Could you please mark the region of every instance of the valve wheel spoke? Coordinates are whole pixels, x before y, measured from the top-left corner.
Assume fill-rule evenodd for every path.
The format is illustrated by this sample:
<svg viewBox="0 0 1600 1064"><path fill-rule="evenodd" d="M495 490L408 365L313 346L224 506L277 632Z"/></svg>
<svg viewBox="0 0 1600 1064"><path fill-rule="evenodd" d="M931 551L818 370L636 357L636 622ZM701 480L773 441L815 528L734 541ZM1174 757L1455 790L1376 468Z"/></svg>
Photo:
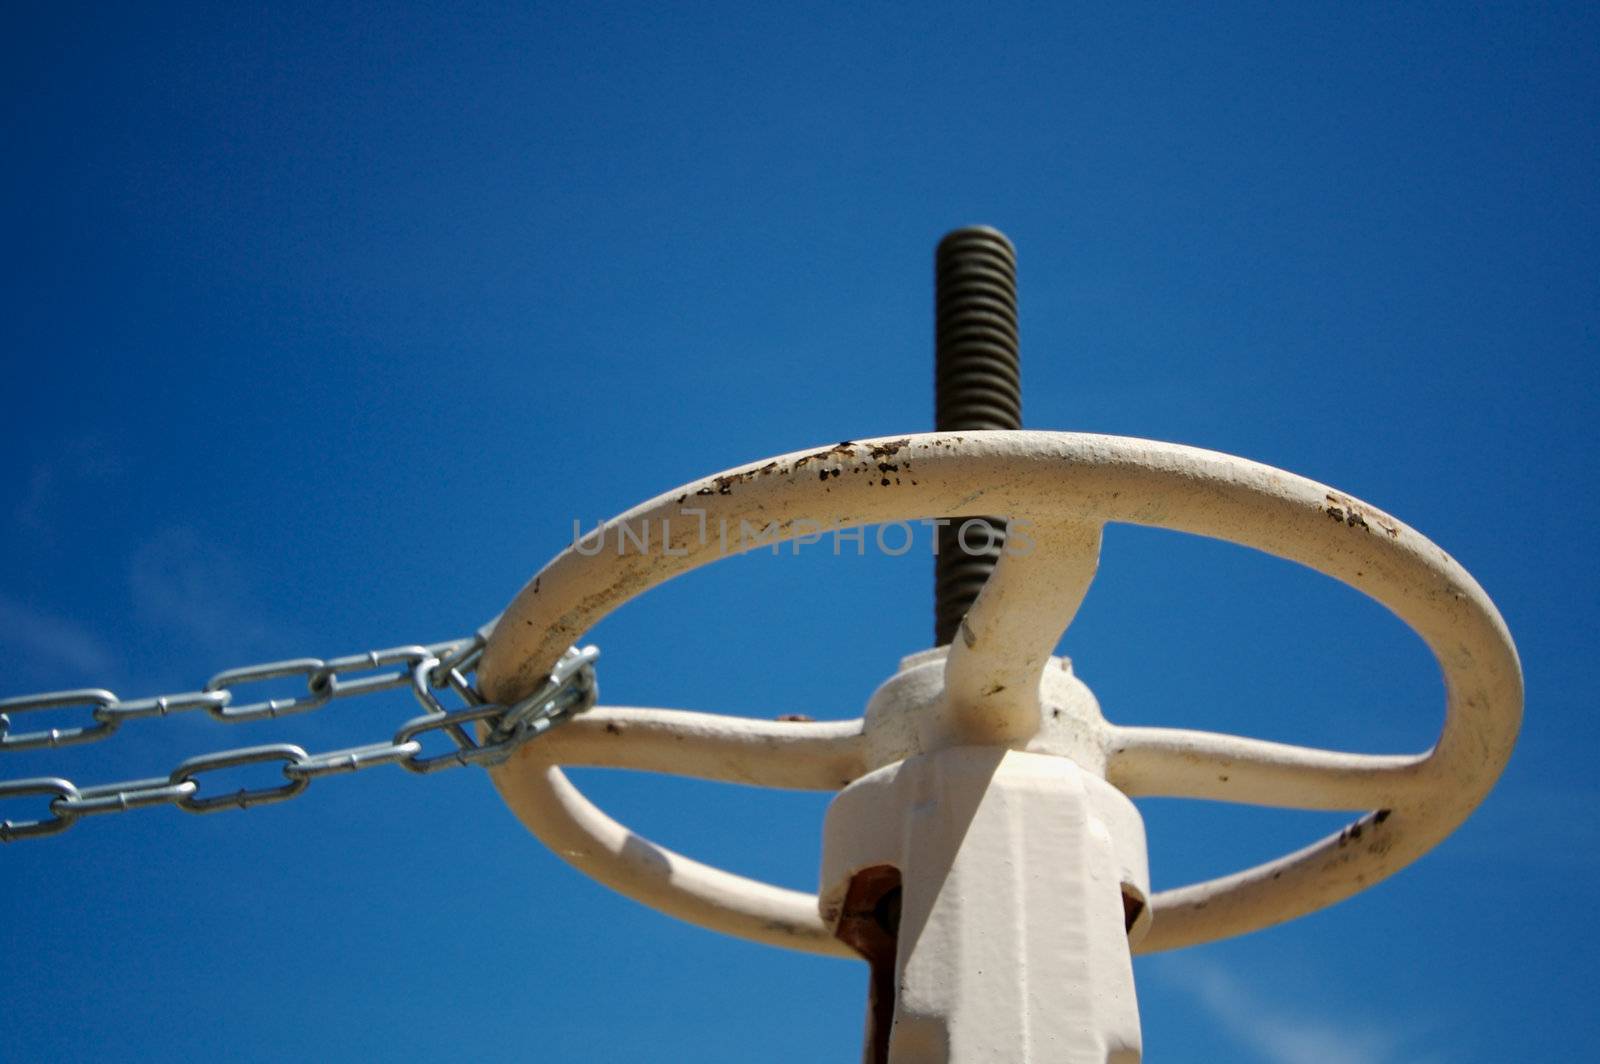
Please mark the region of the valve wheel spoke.
<svg viewBox="0 0 1600 1064"><path fill-rule="evenodd" d="M946 696L968 727L972 740L1003 741L1028 738L1038 726L1040 677L1063 633L1067 630L1096 574L1102 537L1100 525L1072 522L1033 525L1024 532L1032 543L1025 551L1018 548L1018 536L1012 538L974 604L964 618L951 645L945 669Z"/></svg>
<svg viewBox="0 0 1600 1064"><path fill-rule="evenodd" d="M626 768L728 783L798 790L832 791L848 784L865 772L862 722L858 720L817 722L753 719L682 710L598 705L514 753L513 759L579 767Z"/></svg>
<svg viewBox="0 0 1600 1064"><path fill-rule="evenodd" d="M1107 779L1130 797L1177 797L1214 800L1277 808L1334 811L1392 808L1415 800L1428 783L1428 755L1374 755L1343 753L1215 733L1178 729L1115 727L1110 730Z"/></svg>

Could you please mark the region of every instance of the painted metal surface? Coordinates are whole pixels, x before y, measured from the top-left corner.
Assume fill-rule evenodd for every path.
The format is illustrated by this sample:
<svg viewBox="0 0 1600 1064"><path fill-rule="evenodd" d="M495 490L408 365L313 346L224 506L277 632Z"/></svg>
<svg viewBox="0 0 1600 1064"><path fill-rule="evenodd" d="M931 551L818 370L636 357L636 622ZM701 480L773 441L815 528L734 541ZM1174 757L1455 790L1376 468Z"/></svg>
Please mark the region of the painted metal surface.
<svg viewBox="0 0 1600 1064"><path fill-rule="evenodd" d="M1480 802L1506 763L1520 723L1523 687L1516 652L1500 616L1477 583L1441 549L1394 517L1325 485L1240 458L1182 446L1127 438L1025 431L928 434L848 442L745 466L659 496L606 523L602 545L656 533L643 549L566 550L539 572L509 607L485 649L478 678L487 697L507 704L534 688L561 654L605 614L652 586L737 550L828 529L941 515L997 515L1030 521L1035 550L1004 554L944 662L921 677L938 709L914 725L885 719L819 724L751 720L674 710L599 707L491 771L502 797L530 830L578 868L631 897L706 927L776 945L853 956L822 921L817 898L710 868L639 837L589 802L560 772L561 764L627 767L765 786L833 790L908 756L962 745L1025 749L1060 741L1058 752L1128 796L1183 796L1295 808L1367 811L1346 830L1284 857L1237 874L1154 895L1141 950L1169 949L1251 931L1330 905L1395 872L1439 842ZM1345 754L1196 731L1113 726L1083 719L1072 742L1048 738L1039 682L1096 569L1101 525L1113 521L1169 528L1232 541L1313 567L1379 600L1422 636L1445 673L1444 728L1432 750L1400 755ZM756 544L703 533L742 522L771 533Z"/></svg>
<svg viewBox="0 0 1600 1064"><path fill-rule="evenodd" d="M1063 658L1052 659L1039 680L1041 726L1022 751L1006 745L949 745L938 741L949 729L938 721L957 705L944 685L946 647L906 658L899 673L875 692L866 711L871 731L890 739L877 754L885 763L845 788L831 803L825 822L819 903L824 923L863 954L873 968L864 1059L872 1064L890 1061L1069 1061L1138 1064L1141 1038L1129 946L1150 930L1149 881L1142 819L1131 801L1087 767L1103 763L1098 741L1100 707Z"/></svg>
<svg viewBox="0 0 1600 1064"><path fill-rule="evenodd" d="M887 1006L868 1015L867 1061L1039 1061L1138 1064L1140 1033L1131 957L1124 931L1124 882L1147 892L1142 821L1128 798L1069 759L993 746L956 746L918 755L874 771L844 790L831 806L824 831L824 920L835 926L843 913L847 890L864 873L893 868L901 880L891 921L893 951L877 962L890 969L877 984Z"/></svg>

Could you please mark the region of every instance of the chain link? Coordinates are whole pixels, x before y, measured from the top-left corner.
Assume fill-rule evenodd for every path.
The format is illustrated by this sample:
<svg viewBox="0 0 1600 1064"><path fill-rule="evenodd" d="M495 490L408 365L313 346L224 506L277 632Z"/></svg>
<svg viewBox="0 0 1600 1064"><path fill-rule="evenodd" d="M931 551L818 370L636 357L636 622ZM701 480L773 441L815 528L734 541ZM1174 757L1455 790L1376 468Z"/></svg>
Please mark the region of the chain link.
<svg viewBox="0 0 1600 1064"><path fill-rule="evenodd" d="M57 834L81 818L170 804L192 813L208 813L285 801L302 794L315 779L393 763L419 775L469 765L493 766L504 762L518 747L594 705L598 690L594 666L600 652L594 646L566 650L538 691L510 706L487 702L471 682L491 629L487 627L474 636L430 645L411 645L328 659L294 659L227 670L212 677L200 690L126 701L105 689L77 689L0 700L0 753L101 742L130 720L201 710L218 721L237 723L313 711L339 699L408 687L425 712L404 722L387 740L311 754L300 746L284 743L227 749L184 760L167 775L81 787L59 776L0 781L0 798L48 797L48 815L25 821L0 820L0 842ZM204 774L261 763L279 763L284 783L202 796ZM80 726L13 733L12 717L43 709L86 708L89 720ZM237 691L248 684L303 676L304 694L234 705ZM421 737L433 731L446 732L456 749L425 757ZM463 704L452 709L444 702L452 693ZM485 724L480 742L470 726Z"/></svg>

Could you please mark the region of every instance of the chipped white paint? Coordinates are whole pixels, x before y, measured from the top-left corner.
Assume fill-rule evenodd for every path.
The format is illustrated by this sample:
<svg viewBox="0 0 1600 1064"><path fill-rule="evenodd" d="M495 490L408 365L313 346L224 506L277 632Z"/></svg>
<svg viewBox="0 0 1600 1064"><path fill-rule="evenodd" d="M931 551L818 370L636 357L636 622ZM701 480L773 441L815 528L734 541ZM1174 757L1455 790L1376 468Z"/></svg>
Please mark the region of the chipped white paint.
<svg viewBox="0 0 1600 1064"><path fill-rule="evenodd" d="M1368 811L1346 831L1272 862L1227 877L1153 895L1143 950L1169 949L1251 931L1330 905L1391 874L1438 843L1480 802L1506 763L1521 719L1522 687L1518 658L1501 618L1481 588L1444 551L1388 514L1321 484L1239 458L1173 444L1095 435L1010 431L929 434L853 442L746 466L660 496L607 523L611 537L623 526L673 530L654 550L586 556L570 548L548 564L508 608L487 647L478 676L488 698L508 703L529 691L560 654L608 612L652 586L724 555L723 546L680 516L683 506L702 508L709 523L776 525L779 540L822 528L938 516L1000 515L1033 520L1036 551L1003 556L946 659L928 659L908 670L928 711L912 721L892 715L841 723L788 723L655 709L600 708L525 748L492 774L502 796L530 830L579 868L627 895L703 926L777 945L848 956L819 915L817 898L716 870L659 847L610 819L569 784L559 765L609 765L766 786L835 790L908 757L982 746L1060 755L1128 796L1182 796L1296 808ZM1445 673L1444 729L1433 749L1415 754L1367 755L1329 752L1197 731L1111 726L1080 704L1063 733L1040 707L1041 678L1096 569L1102 524L1125 522L1187 531L1248 546L1319 569L1382 602L1423 637Z"/></svg>

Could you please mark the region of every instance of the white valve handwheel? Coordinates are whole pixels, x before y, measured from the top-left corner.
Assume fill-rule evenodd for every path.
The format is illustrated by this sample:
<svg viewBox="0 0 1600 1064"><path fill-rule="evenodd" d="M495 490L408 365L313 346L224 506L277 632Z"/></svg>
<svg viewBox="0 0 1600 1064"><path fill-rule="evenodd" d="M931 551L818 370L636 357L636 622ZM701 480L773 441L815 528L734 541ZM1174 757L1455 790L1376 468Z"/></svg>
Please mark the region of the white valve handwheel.
<svg viewBox="0 0 1600 1064"><path fill-rule="evenodd" d="M1411 756L1346 754L1197 731L1100 725L1105 778L1130 796L1178 796L1304 809L1369 811L1348 829L1297 852L1237 874L1154 895L1151 929L1137 947L1147 953L1241 934L1328 906L1390 875L1437 844L1480 803L1508 759L1522 716L1522 679L1515 649L1499 613L1472 577L1431 541L1379 510L1316 482L1236 457L1167 443L1085 434L1006 431L926 434L850 442L745 466L657 497L604 525L603 550L590 556L570 547L541 570L506 610L488 644L477 675L487 697L507 704L534 689L561 653L611 610L651 587L740 548L740 520L757 530L776 523L777 539L878 522L996 514L1032 520L1036 550L1003 555L947 658L944 684L966 743L1024 744L1038 726L1040 674L1094 577L1102 524L1117 521L1180 530L1249 546L1315 568L1381 601L1425 640L1443 669L1447 695L1443 730L1432 750ZM643 903L716 930L790 948L854 956L824 928L814 897L708 867L641 838L588 802L559 769L560 765L624 767L768 787L836 790L877 766L862 721L794 724L671 710L598 707L522 749L491 774L502 797L530 830L577 868ZM625 525L633 536L620 556L613 544ZM705 510L705 526L683 515L685 507ZM649 548L633 548L647 526Z"/></svg>

